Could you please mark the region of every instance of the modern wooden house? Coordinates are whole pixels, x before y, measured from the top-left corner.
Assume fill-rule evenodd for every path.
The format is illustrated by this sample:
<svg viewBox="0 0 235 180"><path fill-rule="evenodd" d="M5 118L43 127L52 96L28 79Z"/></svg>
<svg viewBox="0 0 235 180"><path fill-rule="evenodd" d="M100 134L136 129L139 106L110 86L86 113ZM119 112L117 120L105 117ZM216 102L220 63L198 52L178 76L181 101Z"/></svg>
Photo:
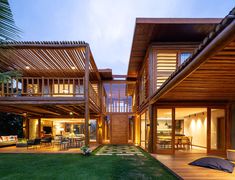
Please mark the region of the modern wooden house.
<svg viewBox="0 0 235 180"><path fill-rule="evenodd" d="M133 144L138 145L150 152L162 154L173 154L179 152L202 152L212 154L224 154L227 148L235 148L235 123L234 116L235 108L234 104L235 96L235 22L234 18L235 8L224 19L210 18L137 18L136 22L127 75L112 75L112 69L98 70L88 44L84 42L5 42L0 44L0 72L18 70L22 72L23 76L2 84L0 88L0 111L21 114L25 119L24 126L25 138L36 138L46 134L51 136L84 134L86 144L92 143L109 144Z"/></svg>
<svg viewBox="0 0 235 180"><path fill-rule="evenodd" d="M169 19L141 18L136 20L136 24L130 58L128 73L128 78L136 80L137 84L136 89L137 93L136 130L136 143L150 152L162 154L171 154L179 152L202 152L210 154L225 154L227 148L235 148L234 100L235 96L234 76L235 70L235 19L234 21L235 8L223 19Z"/></svg>

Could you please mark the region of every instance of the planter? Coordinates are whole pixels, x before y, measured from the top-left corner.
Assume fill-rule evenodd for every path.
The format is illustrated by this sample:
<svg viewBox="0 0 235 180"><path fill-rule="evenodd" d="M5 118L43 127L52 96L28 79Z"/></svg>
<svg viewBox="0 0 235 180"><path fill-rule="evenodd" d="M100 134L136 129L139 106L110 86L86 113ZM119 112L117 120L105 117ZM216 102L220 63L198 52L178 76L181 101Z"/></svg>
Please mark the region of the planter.
<svg viewBox="0 0 235 180"><path fill-rule="evenodd" d="M227 159L231 161L235 161L235 150L229 149L227 149Z"/></svg>

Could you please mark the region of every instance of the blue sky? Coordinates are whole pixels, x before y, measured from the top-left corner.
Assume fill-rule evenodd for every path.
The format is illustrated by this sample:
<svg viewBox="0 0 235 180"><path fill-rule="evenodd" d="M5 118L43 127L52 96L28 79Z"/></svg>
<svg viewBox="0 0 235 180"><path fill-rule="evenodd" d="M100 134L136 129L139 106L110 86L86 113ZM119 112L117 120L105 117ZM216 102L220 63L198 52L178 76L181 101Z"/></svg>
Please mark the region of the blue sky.
<svg viewBox="0 0 235 180"><path fill-rule="evenodd" d="M56 40L60 41L67 40L81 40L89 43L98 68L113 68L113 74L126 74L130 55L130 52L134 29L135 19L137 17L220 17L224 17L235 6L235 0L112 0L26 0L9 0L10 4L16 24L23 31L21 40L44 41Z"/></svg>

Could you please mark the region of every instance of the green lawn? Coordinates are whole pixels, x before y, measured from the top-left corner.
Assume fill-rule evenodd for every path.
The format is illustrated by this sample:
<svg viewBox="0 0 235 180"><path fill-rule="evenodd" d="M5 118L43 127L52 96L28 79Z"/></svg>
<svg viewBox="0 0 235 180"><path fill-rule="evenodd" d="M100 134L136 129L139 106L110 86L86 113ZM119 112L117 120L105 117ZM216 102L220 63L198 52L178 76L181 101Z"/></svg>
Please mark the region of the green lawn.
<svg viewBox="0 0 235 180"><path fill-rule="evenodd" d="M177 179L173 175L160 165L161 164L146 153L145 152L145 156L98 156L92 155L88 157L84 157L83 155L75 154L0 154L0 179L51 179L90 179L88 180L97 179L107 180L110 179Z"/></svg>

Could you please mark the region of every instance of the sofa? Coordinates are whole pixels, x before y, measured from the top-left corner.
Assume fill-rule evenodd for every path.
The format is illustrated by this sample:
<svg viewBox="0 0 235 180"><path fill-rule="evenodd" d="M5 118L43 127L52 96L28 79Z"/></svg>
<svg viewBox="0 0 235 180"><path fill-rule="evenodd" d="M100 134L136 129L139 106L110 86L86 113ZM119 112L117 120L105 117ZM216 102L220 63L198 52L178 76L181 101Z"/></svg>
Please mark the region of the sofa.
<svg viewBox="0 0 235 180"><path fill-rule="evenodd" d="M0 147L4 147L16 145L16 143L18 140L18 139L17 135L10 135L8 136L0 136Z"/></svg>

